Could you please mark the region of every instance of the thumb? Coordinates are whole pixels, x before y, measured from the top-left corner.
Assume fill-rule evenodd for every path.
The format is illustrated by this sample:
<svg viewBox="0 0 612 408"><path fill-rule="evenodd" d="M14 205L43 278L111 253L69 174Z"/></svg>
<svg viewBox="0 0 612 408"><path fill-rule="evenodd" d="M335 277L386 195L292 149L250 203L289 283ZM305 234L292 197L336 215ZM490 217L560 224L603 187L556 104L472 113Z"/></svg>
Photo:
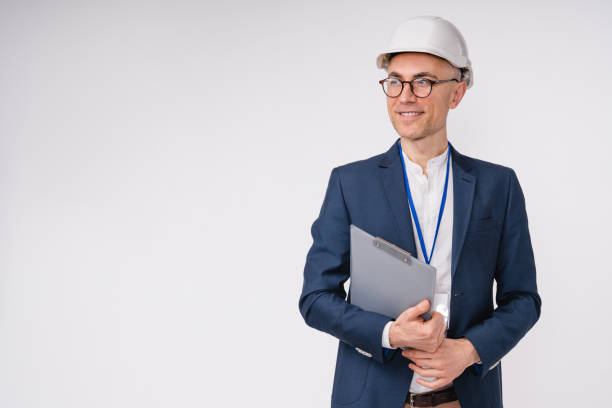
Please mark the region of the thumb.
<svg viewBox="0 0 612 408"><path fill-rule="evenodd" d="M425 299L416 305L405 310L398 318L403 318L409 320L413 320L425 313L429 310L430 306L429 301Z"/></svg>

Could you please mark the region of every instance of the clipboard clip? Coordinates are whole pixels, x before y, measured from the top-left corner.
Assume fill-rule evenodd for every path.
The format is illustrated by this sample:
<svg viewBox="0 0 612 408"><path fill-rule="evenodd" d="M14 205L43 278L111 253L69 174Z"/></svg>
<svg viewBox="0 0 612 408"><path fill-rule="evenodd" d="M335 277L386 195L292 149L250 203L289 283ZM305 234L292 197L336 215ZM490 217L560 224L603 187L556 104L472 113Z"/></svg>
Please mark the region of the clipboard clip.
<svg viewBox="0 0 612 408"><path fill-rule="evenodd" d="M412 255L408 252L389 242L379 237L375 237L372 242L375 247L380 249L405 263L410 264L412 263Z"/></svg>

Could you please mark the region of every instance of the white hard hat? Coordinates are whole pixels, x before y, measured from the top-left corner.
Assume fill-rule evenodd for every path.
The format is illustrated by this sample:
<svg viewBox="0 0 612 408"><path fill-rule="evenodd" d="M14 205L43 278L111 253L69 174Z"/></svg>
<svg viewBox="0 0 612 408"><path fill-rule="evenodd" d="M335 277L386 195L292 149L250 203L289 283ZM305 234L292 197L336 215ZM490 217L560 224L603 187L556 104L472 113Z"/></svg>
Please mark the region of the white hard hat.
<svg viewBox="0 0 612 408"><path fill-rule="evenodd" d="M450 22L440 17L432 16L420 16L409 19L400 24L395 30L389 45L385 52L377 56L377 67L385 70L389 63L389 54L401 52L421 52L431 54L443 58L456 67L462 69L463 73L462 78L467 84L467 89L473 85L473 73L466 43L460 31Z"/></svg>

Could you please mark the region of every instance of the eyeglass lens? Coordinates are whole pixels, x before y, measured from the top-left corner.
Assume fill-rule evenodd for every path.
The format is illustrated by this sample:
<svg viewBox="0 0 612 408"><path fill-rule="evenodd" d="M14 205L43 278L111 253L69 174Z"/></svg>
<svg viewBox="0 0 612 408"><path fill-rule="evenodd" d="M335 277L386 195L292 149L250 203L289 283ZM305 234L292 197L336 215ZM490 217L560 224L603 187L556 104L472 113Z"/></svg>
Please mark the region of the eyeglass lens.
<svg viewBox="0 0 612 408"><path fill-rule="evenodd" d="M401 81L396 79L388 79L383 82L383 89L386 94L390 97L395 97L400 95L402 91L403 86ZM417 79L412 81L412 86L414 94L419 97L424 97L428 96L431 91L431 84L429 81L422 79ZM404 86L410 86L407 82Z"/></svg>

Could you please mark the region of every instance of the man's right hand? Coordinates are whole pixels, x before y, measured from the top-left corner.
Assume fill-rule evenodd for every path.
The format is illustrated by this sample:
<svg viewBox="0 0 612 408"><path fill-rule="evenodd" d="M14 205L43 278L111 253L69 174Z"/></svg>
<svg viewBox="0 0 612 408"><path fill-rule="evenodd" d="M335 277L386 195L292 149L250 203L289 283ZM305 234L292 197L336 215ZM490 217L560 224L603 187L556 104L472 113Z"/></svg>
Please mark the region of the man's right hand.
<svg viewBox="0 0 612 408"><path fill-rule="evenodd" d="M393 348L402 347L409 347L431 353L436 351L444 339L446 326L442 315L438 312L434 312L431 319L426 322L420 316L428 311L430 307L429 301L425 299L415 306L407 309L391 324L389 331L389 343Z"/></svg>

